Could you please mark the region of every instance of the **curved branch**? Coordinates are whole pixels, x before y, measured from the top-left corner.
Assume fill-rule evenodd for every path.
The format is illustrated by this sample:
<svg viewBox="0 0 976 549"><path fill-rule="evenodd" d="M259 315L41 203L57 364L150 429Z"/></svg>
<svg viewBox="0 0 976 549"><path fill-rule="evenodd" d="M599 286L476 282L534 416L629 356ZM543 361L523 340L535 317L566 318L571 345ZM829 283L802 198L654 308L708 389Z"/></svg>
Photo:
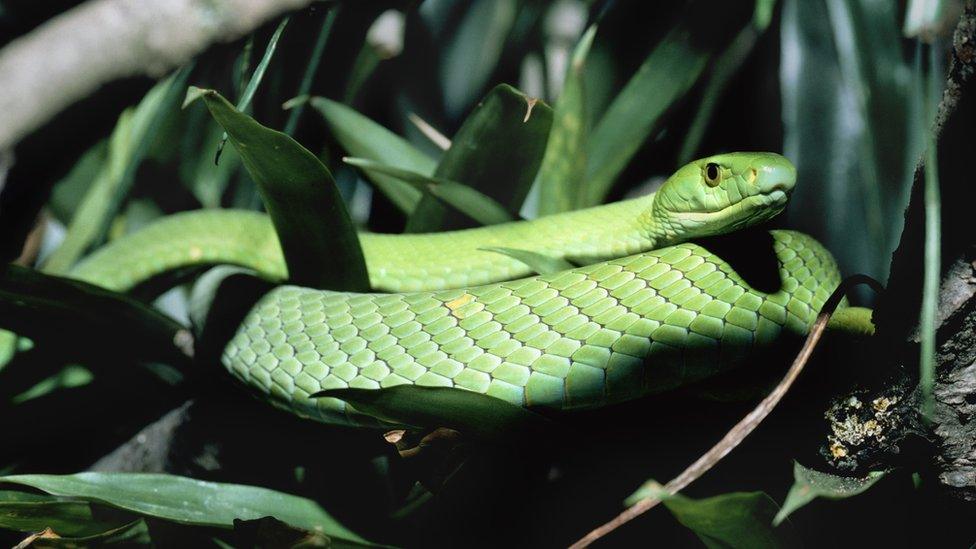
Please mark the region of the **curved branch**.
<svg viewBox="0 0 976 549"><path fill-rule="evenodd" d="M121 78L139 75L158 76L184 63L214 43L234 40L281 13L308 5L311 0L124 0L91 0L48 21L26 35L11 42L0 51L0 107L4 120L0 127L0 151L10 148L72 103L87 96L104 84Z"/></svg>

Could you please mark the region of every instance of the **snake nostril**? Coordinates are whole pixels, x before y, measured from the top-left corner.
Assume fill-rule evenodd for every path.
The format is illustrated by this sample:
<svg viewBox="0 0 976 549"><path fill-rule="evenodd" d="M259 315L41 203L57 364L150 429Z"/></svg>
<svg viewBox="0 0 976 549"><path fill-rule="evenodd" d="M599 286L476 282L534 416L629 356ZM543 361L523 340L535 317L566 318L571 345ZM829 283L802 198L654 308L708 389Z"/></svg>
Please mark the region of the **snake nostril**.
<svg viewBox="0 0 976 549"><path fill-rule="evenodd" d="M754 168L750 168L747 174L747 179L748 183L753 184L756 182L758 175L758 171Z"/></svg>

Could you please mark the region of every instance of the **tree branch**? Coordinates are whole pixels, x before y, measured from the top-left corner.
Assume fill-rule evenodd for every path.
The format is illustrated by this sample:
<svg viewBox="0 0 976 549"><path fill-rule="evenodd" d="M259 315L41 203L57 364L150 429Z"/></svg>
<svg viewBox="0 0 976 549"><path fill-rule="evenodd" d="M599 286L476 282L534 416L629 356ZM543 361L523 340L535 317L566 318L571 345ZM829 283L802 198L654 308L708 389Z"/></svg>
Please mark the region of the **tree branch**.
<svg viewBox="0 0 976 549"><path fill-rule="evenodd" d="M976 1L968 0L954 33L945 88L931 131L936 139L942 199L942 266L943 275L936 314L936 377L933 390L935 401L931 416L925 418L919 413L922 399L918 384L918 323L922 289L922 271L925 229L924 195L924 155L917 164L910 202L905 215L905 228L893 257L888 286L873 313L878 335L872 357L891 376L869 385L861 402L894 397L891 429L873 429L871 434L839 454L824 449L829 461L843 470L856 471L908 463L913 469L934 470L943 488L956 497L976 502L976 239L972 230L970 170L976 147L972 132L976 118L976 40ZM859 411L842 407L849 395L842 395L831 409L834 423L864 427L873 412L868 406Z"/></svg>
<svg viewBox="0 0 976 549"><path fill-rule="evenodd" d="M90 94L106 83L122 78L139 75L158 76L186 62L213 43L234 40L281 13L308 5L312 0L123 0L91 0L80 6L51 19L28 34L11 42L0 51L0 109L5 120L0 126L0 151L11 148L66 107Z"/></svg>

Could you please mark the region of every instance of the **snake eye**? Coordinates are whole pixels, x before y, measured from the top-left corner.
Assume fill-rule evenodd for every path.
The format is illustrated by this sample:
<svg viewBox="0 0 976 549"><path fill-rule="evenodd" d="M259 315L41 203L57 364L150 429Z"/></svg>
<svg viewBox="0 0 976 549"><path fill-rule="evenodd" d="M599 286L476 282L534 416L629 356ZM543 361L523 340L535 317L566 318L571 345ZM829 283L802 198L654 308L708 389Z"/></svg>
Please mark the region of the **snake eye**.
<svg viewBox="0 0 976 549"><path fill-rule="evenodd" d="M718 164L714 163L708 163L705 167L704 174L706 183L711 187L715 187L719 185L721 181L721 170Z"/></svg>

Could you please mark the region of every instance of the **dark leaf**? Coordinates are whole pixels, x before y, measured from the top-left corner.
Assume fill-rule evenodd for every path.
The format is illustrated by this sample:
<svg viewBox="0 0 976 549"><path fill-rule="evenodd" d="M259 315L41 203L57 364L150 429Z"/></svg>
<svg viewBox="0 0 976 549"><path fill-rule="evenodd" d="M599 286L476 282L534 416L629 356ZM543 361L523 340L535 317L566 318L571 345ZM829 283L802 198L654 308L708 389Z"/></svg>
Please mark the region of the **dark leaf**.
<svg viewBox="0 0 976 549"><path fill-rule="evenodd" d="M323 533L331 537L366 546L372 545L344 527L313 501L293 495L253 486L207 482L173 475L137 473L106 473L86 472L72 475L17 475L0 477L0 482L30 486L54 495L65 496L103 504L148 516L191 525L233 528L236 520L254 520L272 516L292 526Z"/></svg>
<svg viewBox="0 0 976 549"><path fill-rule="evenodd" d="M97 534L121 526L117 523L97 521L93 516L91 506L88 502L68 500L47 495L29 494L23 492L0 490L0 528L26 532L34 532L50 528L62 536L84 537Z"/></svg>
<svg viewBox="0 0 976 549"><path fill-rule="evenodd" d="M105 238L112 220L119 211L133 183L136 170L145 156L160 124L167 112L175 108L182 93L190 68L186 67L152 88L137 107L123 112L108 142L108 152L95 181L91 183L81 203L74 212L64 240L61 245L44 264L44 271L54 274L65 274L91 246L99 243Z"/></svg>
<svg viewBox="0 0 976 549"><path fill-rule="evenodd" d="M499 439L521 433L540 431L551 424L545 417L497 398L468 391L451 388L401 385L380 390L360 389L339 389L323 391L312 396L338 398L352 404L357 410L390 423L419 428L430 428L447 427L458 431L468 438Z"/></svg>
<svg viewBox="0 0 976 549"><path fill-rule="evenodd" d="M693 531L709 549L747 549L800 547L799 540L789 523L773 527L772 520L778 509L776 503L764 492L735 492L698 500L692 499L680 494L668 495L659 484L650 481L628 499L628 505L652 495L661 498L662 502L681 524Z"/></svg>
<svg viewBox="0 0 976 549"><path fill-rule="evenodd" d="M202 95L213 116L227 131L245 166L257 184L279 238L288 269L290 282L310 287L352 291L368 291L369 283L365 262L356 232L341 196L329 171L315 156L287 135L263 126L250 117L241 113L215 91L209 90Z"/></svg>
<svg viewBox="0 0 976 549"><path fill-rule="evenodd" d="M242 93L235 108L243 112L246 112L257 89L263 79L264 75L277 47L278 42L283 32L289 21L289 17L285 17L279 23L276 29L269 40L268 44L264 53ZM228 138L228 133L225 132L222 136L215 157L215 164L218 164L224 147ZM184 106L189 102L191 102L199 96L199 91L194 91L192 98L188 95L184 102Z"/></svg>
<svg viewBox="0 0 976 549"><path fill-rule="evenodd" d="M544 215L573 210L576 204L576 196L581 191L586 170L586 135L587 105L584 75L585 62L597 30L595 25L590 27L578 42L569 65L564 85L555 105L552 124L543 160L537 176L537 184L539 188L539 214Z"/></svg>
<svg viewBox="0 0 976 549"><path fill-rule="evenodd" d="M507 85L499 85L490 92L468 117L453 139L451 146L445 153L434 174L435 178L455 181L472 188L502 204L512 217L517 216L536 176L544 154L552 120L552 111L549 106ZM478 226L470 218L452 212L434 197L424 197L407 222L407 232L430 232Z"/></svg>
<svg viewBox="0 0 976 549"><path fill-rule="evenodd" d="M87 355L98 352L121 353L134 357L176 360L178 364L192 354L192 336L174 320L144 304L116 293L87 283L43 274L33 270L13 265L0 268L0 320L5 328L36 340L66 340L79 346L77 353Z"/></svg>
<svg viewBox="0 0 976 549"><path fill-rule="evenodd" d="M773 524L777 525L784 521L788 516L818 497L832 499L845 499L865 492L886 475L888 471L877 471L871 472L863 478L842 477L809 469L794 461L794 482L781 508L774 518Z"/></svg>
<svg viewBox="0 0 976 549"><path fill-rule="evenodd" d="M500 204L488 196L468 186L452 181L440 178L427 176L399 168L381 164L364 159L354 158L344 158L345 163L362 168L366 172L381 174L399 179L425 191L431 196L435 197L439 202L461 212L484 225L502 223L515 220L510 213Z"/></svg>
<svg viewBox="0 0 976 549"><path fill-rule="evenodd" d="M360 157L424 174L433 174L436 167L436 161L426 155L402 138L352 109L340 103L319 97L312 97L310 102L323 116L336 139L350 155ZM413 211L423 194L415 188L392 177L375 174L371 178L381 192L402 211L408 214Z"/></svg>
<svg viewBox="0 0 976 549"><path fill-rule="evenodd" d="M587 166L585 181L577 202L577 207L586 207L602 203L616 179L649 136L660 129L663 116L683 97L702 74L710 55L722 47L721 32L715 32L715 23L723 19L716 14L704 22L700 16L701 9L716 10L718 3L700 2L691 4L686 10L686 15L662 40L651 52L637 71L613 101L588 137L586 150Z"/></svg>
<svg viewBox="0 0 976 549"><path fill-rule="evenodd" d="M515 23L519 8L517 0L477 0L467 11L457 27L452 41L447 45L442 65L441 78L447 111L450 116L458 117L481 94L500 58L503 46Z"/></svg>
<svg viewBox="0 0 976 549"><path fill-rule="evenodd" d="M34 548L75 549L89 547L102 547L115 545L124 547L145 546L151 545L150 532L144 520L140 519L93 535L78 537L39 537L30 546Z"/></svg>

